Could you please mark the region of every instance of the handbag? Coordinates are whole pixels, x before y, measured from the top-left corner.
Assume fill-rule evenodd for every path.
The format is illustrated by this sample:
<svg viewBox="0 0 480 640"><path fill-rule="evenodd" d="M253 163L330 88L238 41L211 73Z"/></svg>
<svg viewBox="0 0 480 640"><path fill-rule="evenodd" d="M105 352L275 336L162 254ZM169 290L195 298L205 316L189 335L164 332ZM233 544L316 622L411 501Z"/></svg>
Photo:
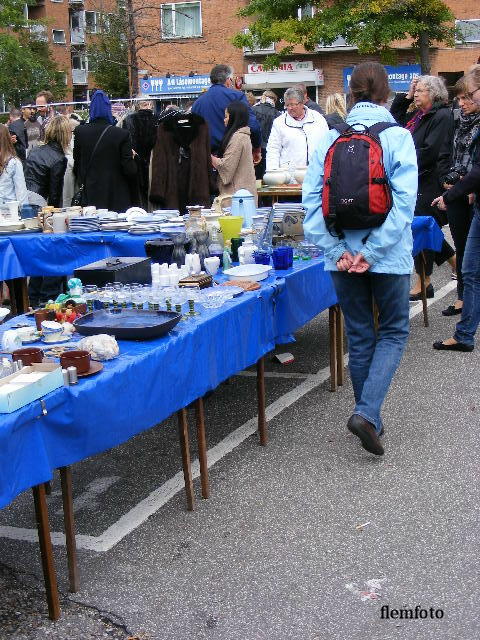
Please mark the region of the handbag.
<svg viewBox="0 0 480 640"><path fill-rule="evenodd" d="M91 154L83 180L81 185L77 191L74 194L71 201L71 206L83 206L83 199L85 187L85 184L89 169L91 166L91 162L94 155L102 139L106 132L113 125L108 125L102 132L95 145Z"/></svg>

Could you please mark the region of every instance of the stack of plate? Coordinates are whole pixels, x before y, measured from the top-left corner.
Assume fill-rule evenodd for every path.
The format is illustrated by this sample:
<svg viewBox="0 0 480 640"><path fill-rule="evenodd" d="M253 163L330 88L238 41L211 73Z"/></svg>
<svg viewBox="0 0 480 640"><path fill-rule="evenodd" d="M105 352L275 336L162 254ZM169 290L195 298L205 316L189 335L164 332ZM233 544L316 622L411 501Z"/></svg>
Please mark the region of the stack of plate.
<svg viewBox="0 0 480 640"><path fill-rule="evenodd" d="M100 231L100 219L96 216L94 217L75 217L70 218L69 223L69 231L74 233L85 232L89 232Z"/></svg>
<svg viewBox="0 0 480 640"><path fill-rule="evenodd" d="M129 233L135 235L140 235L158 233L161 231L161 224L151 223L135 223L129 228Z"/></svg>
<svg viewBox="0 0 480 640"><path fill-rule="evenodd" d="M109 222L107 223L102 220L100 222L100 227L101 231L128 231L132 224L125 221L121 221Z"/></svg>

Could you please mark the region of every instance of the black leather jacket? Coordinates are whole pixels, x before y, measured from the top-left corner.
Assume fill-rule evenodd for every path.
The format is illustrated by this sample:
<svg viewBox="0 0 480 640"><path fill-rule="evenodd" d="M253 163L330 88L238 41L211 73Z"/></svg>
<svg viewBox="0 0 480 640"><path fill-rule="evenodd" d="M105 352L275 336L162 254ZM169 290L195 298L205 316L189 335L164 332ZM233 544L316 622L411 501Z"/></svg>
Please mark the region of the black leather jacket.
<svg viewBox="0 0 480 640"><path fill-rule="evenodd" d="M282 113L269 103L265 102L253 106L253 110L257 120L259 122L262 133L262 147L266 148L268 140L274 120Z"/></svg>
<svg viewBox="0 0 480 640"><path fill-rule="evenodd" d="M25 178L27 189L41 195L47 202L49 206L62 207L62 197L64 177L67 164L67 160L63 151L59 144L53 142L44 145L40 145L32 149L27 158L25 174Z"/></svg>

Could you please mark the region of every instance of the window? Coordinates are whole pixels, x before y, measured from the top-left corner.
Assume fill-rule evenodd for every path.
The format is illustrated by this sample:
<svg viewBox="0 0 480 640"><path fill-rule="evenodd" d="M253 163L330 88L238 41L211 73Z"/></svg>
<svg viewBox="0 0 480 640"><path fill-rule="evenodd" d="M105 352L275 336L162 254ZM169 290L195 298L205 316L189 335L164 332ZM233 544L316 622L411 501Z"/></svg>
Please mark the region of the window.
<svg viewBox="0 0 480 640"><path fill-rule="evenodd" d="M303 7L298 9L298 19L300 20L303 18L309 18L313 17L314 13L314 7L310 5L307 5Z"/></svg>
<svg viewBox="0 0 480 640"><path fill-rule="evenodd" d="M456 39L456 44L475 43L480 43L480 19L472 19L470 20L455 20L455 26L459 34Z"/></svg>
<svg viewBox="0 0 480 640"><path fill-rule="evenodd" d="M88 70L88 59L86 55L84 54L76 54L72 55L72 69L84 70Z"/></svg>
<svg viewBox="0 0 480 640"><path fill-rule="evenodd" d="M58 44L66 44L65 34L65 30L57 30L53 29L52 32L52 37L53 43Z"/></svg>
<svg viewBox="0 0 480 640"><path fill-rule="evenodd" d="M184 3L174 3L161 5L161 30L163 38L182 38L199 37L202 35L201 14L201 2L188 2Z"/></svg>
<svg viewBox="0 0 480 640"><path fill-rule="evenodd" d="M275 43L272 43L265 47L261 47L254 44L253 48L249 49L246 47L243 48L244 55L253 55L264 54L275 53ZM243 30L245 34L249 34L249 30L250 29L246 28Z"/></svg>
<svg viewBox="0 0 480 640"><path fill-rule="evenodd" d="M86 29L87 33L93 34L100 33L101 29L100 14L94 11L85 11L85 21Z"/></svg>

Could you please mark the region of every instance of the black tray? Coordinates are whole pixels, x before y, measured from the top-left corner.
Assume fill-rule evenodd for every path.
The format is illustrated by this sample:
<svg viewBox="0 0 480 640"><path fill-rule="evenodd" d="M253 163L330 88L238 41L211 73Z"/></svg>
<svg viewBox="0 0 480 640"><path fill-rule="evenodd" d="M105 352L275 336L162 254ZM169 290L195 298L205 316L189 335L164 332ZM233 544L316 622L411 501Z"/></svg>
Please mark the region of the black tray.
<svg viewBox="0 0 480 640"><path fill-rule="evenodd" d="M174 312L164 311L154 311L127 309L103 309L91 312L75 320L73 324L78 332L83 335L94 335L102 333L109 334L121 339L148 339L162 336L175 327L183 315Z"/></svg>

